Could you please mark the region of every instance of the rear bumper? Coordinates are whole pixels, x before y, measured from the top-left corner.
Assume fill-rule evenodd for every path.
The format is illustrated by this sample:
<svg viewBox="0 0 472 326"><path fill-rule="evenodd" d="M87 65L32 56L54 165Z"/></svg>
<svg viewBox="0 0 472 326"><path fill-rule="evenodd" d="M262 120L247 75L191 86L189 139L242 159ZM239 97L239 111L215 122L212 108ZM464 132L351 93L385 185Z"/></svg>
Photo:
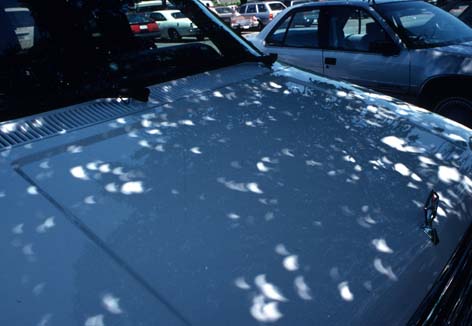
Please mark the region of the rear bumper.
<svg viewBox="0 0 472 326"><path fill-rule="evenodd" d="M259 24L253 23L232 23L231 26L231 28L235 29L239 29L248 30L258 28Z"/></svg>
<svg viewBox="0 0 472 326"><path fill-rule="evenodd" d="M152 39L156 39L161 37L161 32L159 31L160 32L141 33L137 33L133 35L135 36L142 39L148 39L146 38Z"/></svg>
<svg viewBox="0 0 472 326"><path fill-rule="evenodd" d="M430 291L407 324L409 325L472 325L472 224L471 224L448 262Z"/></svg>

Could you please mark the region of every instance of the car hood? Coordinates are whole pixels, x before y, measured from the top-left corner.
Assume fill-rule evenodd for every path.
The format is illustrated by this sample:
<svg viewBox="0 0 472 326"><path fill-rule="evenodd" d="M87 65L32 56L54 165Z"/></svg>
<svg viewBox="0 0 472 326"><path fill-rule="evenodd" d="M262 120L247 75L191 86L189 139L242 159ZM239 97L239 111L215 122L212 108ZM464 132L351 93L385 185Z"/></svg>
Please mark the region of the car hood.
<svg viewBox="0 0 472 326"><path fill-rule="evenodd" d="M272 70L255 64L245 64L152 87L150 104L112 100L89 103L1 126L4 138L16 132L38 130L52 121L59 125L58 114L65 119L60 133L2 151L1 161L4 186L1 199L7 213L2 230L2 246L13 258L2 268L9 279L7 293L23 287L24 273L33 279L41 270L43 283L57 283L57 292L44 291L41 302L34 301L38 311L66 319L101 316L115 325L131 320L131 324L149 323L159 316L164 324L222 325L258 325L262 322L276 322L281 325L405 324L441 271L470 221L472 182L470 178L471 160L468 130L428 112L375 93L276 64ZM436 225L441 243L434 246L421 229L424 203L431 189L438 191L441 201ZM93 117L123 106L133 111L112 120L90 123ZM16 321L22 310L17 307L2 315ZM81 127L67 129L76 114L80 114ZM35 293L26 291L22 300L25 312L30 301L25 300ZM53 259L63 249L65 259ZM43 238L27 238L26 231ZM153 311L146 308L155 305L162 308ZM99 108L92 114L88 107ZM51 260L51 265L37 265ZM24 242L11 242L19 237Z"/></svg>

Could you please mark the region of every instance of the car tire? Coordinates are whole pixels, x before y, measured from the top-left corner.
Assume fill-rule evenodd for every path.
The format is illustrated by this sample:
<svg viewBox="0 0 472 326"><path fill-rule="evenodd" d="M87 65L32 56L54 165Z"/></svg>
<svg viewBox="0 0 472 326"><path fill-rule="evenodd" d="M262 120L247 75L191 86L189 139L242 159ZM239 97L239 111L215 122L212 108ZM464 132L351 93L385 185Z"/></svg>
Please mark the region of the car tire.
<svg viewBox="0 0 472 326"><path fill-rule="evenodd" d="M472 129L472 101L466 98L462 97L448 97L438 102L435 107L434 111L443 116L460 123Z"/></svg>
<svg viewBox="0 0 472 326"><path fill-rule="evenodd" d="M168 32L169 39L172 41L178 41L182 38L181 37L177 31L178 30L173 29L169 29Z"/></svg>

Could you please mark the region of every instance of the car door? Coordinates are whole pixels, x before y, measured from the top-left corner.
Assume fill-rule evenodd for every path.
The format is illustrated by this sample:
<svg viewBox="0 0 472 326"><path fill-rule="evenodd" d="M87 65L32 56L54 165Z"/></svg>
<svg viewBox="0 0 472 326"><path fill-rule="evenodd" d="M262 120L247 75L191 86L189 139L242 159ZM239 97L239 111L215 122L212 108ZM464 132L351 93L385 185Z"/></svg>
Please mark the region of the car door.
<svg viewBox="0 0 472 326"><path fill-rule="evenodd" d="M246 16L255 15L257 16L256 4L247 4L246 6L246 10L244 15Z"/></svg>
<svg viewBox="0 0 472 326"><path fill-rule="evenodd" d="M157 22L158 26L162 36L166 37L168 36L168 32L169 24L166 18L162 13L158 12L153 12L148 16L152 19Z"/></svg>
<svg viewBox="0 0 472 326"><path fill-rule="evenodd" d="M323 53L324 72L327 76L345 80L393 95L406 95L409 90L409 76L410 56L407 50L396 44L382 26L364 9L352 6L334 6L326 9L326 13L328 28L328 44Z"/></svg>
<svg viewBox="0 0 472 326"><path fill-rule="evenodd" d="M310 70L317 73L323 74L322 49L321 45L323 38L324 31L323 24L319 24L320 8L305 7L290 11L274 27L266 37L264 51L268 53L276 53L280 61L296 66Z"/></svg>
<svg viewBox="0 0 472 326"><path fill-rule="evenodd" d="M269 17L269 12L267 8L265 3L260 3L258 4L257 5L257 12L258 10L257 16L260 20L264 26L268 24L270 22Z"/></svg>

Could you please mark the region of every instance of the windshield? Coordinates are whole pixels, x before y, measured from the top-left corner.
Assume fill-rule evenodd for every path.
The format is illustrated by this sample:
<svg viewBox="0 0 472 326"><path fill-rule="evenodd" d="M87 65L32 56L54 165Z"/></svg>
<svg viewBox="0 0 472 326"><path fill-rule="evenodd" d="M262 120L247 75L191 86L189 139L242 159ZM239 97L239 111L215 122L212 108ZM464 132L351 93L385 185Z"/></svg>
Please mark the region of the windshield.
<svg viewBox="0 0 472 326"><path fill-rule="evenodd" d="M186 19L174 24L172 20L156 21L148 14L136 11L134 4L117 0L90 0L85 7L83 0L62 0L41 2L30 0L8 0L0 4L0 121L50 110L99 98L124 97L147 101L147 86L251 60L258 60L258 54L226 26L210 14L204 12L209 10L196 1L182 0L173 1L180 11L171 13L173 17Z"/></svg>
<svg viewBox="0 0 472 326"><path fill-rule="evenodd" d="M409 48L424 48L450 45L472 40L472 30L466 25L458 19L443 10L424 2L396 2L377 5L376 8L389 24L399 35Z"/></svg>

